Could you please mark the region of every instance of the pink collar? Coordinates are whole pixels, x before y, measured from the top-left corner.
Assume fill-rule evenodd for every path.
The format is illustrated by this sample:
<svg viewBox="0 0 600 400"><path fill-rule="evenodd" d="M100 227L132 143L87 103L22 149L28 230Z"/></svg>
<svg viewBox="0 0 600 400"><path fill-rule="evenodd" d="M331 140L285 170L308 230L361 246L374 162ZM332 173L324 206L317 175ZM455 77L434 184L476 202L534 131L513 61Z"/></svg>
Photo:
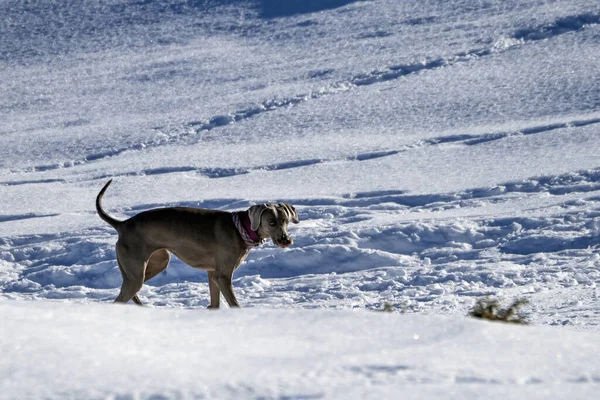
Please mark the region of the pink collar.
<svg viewBox="0 0 600 400"><path fill-rule="evenodd" d="M246 210L241 212L232 212L232 218L234 223L243 240L248 246L253 247L259 246L263 244L265 240L260 238L256 232L251 229L251 224L248 212Z"/></svg>

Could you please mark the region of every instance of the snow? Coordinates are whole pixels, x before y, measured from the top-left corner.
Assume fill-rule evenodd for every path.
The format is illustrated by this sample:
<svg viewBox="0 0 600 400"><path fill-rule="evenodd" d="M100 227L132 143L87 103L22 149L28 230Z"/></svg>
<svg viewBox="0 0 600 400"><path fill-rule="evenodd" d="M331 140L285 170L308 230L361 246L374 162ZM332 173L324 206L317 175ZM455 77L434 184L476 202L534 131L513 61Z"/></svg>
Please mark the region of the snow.
<svg viewBox="0 0 600 400"><path fill-rule="evenodd" d="M600 318L600 166L598 162L600 115L600 6L593 0L520 1L296 0L140 1L136 0L0 2L0 261L1 369L0 393L8 398L353 398L385 396L422 398L447 397L589 398L600 378L595 359ZM270 243L253 251L232 282L244 310L209 313L206 275L174 259L167 270L146 284L139 295L148 308L106 306L116 297L122 279L115 260L116 233L95 215L94 197L109 178L115 179L104 199L105 208L122 219L154 207L179 205L235 211L263 201L286 201L298 208L301 224L289 227L295 245L281 250ZM534 327L510 327L465 319L469 309L484 295L508 302L521 297L530 301L523 311ZM127 364L128 354L138 357L143 375ZM199 342L191 326L209 330ZM187 368L154 369L189 362ZM391 304L393 314L374 313Z"/></svg>
<svg viewBox="0 0 600 400"><path fill-rule="evenodd" d="M543 327L512 326L451 317L415 315L363 311L289 310L246 309L215 312L207 310L138 309L134 307L44 302L15 302L1 301L0 313L3 317L0 340L3 357L0 361L0 392L22 398L211 398L228 399L251 398L382 398L440 396L447 398L500 398L504 396L540 398L592 398L600 378L600 371L596 358L600 345L596 334Z"/></svg>

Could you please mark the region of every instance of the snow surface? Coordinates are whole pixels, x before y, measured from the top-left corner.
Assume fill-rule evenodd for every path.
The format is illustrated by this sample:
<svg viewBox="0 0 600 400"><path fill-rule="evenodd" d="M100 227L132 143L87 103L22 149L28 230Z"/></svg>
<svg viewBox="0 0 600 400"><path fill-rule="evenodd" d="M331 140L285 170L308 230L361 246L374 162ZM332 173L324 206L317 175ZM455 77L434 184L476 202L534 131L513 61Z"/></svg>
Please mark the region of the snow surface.
<svg viewBox="0 0 600 400"><path fill-rule="evenodd" d="M32 332L37 319L40 331L26 343L42 346L25 354L7 350L0 365L13 371L7 398L17 398L23 387L35 398L134 396L284 398L343 397L348 394L410 385L402 396L476 398L482 389L489 397L518 393L520 398L588 392L593 385L570 385L572 381L598 382L593 337L600 329L600 161L600 6L596 0L430 0L417 2L405 0L149 0L52 0L35 2L0 1L0 213L0 281L2 349L20 332ZM116 233L95 215L94 197L109 177L115 179L104 199L105 208L122 219L153 207L176 205L238 210L263 201L288 201L297 207L302 222L289 228L296 243L285 251L269 244L254 251L235 274L234 289L245 311L208 314L201 310L209 303L206 275L174 259L168 269L144 286L140 294L149 309L103 307L117 296L121 280L114 253ZM231 354L248 354L244 344L224 332L234 319L240 331L253 331L270 342L278 342L276 327L294 329L290 350L313 352L335 343L336 331L354 345L331 352L310 385L309 360L287 356L280 346L245 360L240 381L227 381L210 368L213 383L191 383L188 372L138 376L129 368L122 381L97 382L66 344L55 344L44 332L53 330L75 344L79 331L104 337L114 330L148 330L149 320L163 321L170 343L180 339L166 327L184 323L175 316L184 314L187 327L201 319L214 336L231 339ZM531 303L523 310L534 325L555 325L535 328L490 327L462 318L479 297L491 295L506 303L525 296ZM390 341L382 350L407 352L392 362L359 345L365 320L382 334L433 335L423 369L414 369L422 351L411 341ZM497 380L503 383L539 382L545 385L491 388L494 378L477 363L504 355L486 353L486 340L499 341L521 356L522 370L504 360L497 365ZM520 350L532 348L505 340L513 328L523 343L542 343L556 355L558 343L573 351L573 371L552 369L553 355L536 353L526 358ZM116 354L123 344L116 340L90 352L101 365L94 374L121 376L109 369L123 361ZM50 365L69 361L61 379L28 365L47 353ZM345 329L302 335L309 319L322 326L339 317ZM127 348L149 362L163 351L138 344ZM252 381L257 362L267 365L276 377ZM387 302L401 315L383 316L362 311L382 309ZM429 370L441 389L408 382L425 378ZM461 340L481 346L469 363ZM300 365L287 378L276 358ZM172 359L192 351L188 345L163 356ZM446 385L471 376L473 385ZM197 350L211 355L210 340ZM333 355L354 358L356 362L335 361ZM76 342L87 348L100 341ZM80 385L69 378L82 373ZM376 327L383 317L391 326ZM438 370L434 357L445 361ZM352 356L353 347L365 350Z"/></svg>
<svg viewBox="0 0 600 400"><path fill-rule="evenodd" d="M9 398L164 399L324 399L379 399L408 398L488 399L529 398L536 399L595 398L600 377L600 366L597 362L600 342L596 333L544 327L527 327L477 321L470 319L363 311L287 310L246 309L215 312L206 310L139 309L134 307L40 302L16 302L0 301L3 324L0 328L0 392Z"/></svg>

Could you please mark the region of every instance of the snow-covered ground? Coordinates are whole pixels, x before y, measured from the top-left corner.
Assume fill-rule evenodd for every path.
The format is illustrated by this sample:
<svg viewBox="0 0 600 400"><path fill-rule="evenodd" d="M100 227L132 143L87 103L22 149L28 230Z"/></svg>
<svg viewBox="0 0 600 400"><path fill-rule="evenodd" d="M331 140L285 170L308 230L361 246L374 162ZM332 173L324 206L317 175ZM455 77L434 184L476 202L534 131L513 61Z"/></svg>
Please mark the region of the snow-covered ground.
<svg viewBox="0 0 600 400"><path fill-rule="evenodd" d="M475 385L447 385L467 380L501 395L513 390L487 386L494 380L475 358L487 365L503 352L485 353L491 340L509 348L497 366L498 382L560 384L555 399L574 381L598 383L597 362L589 356L600 347L593 335L600 331L600 57L600 6L596 0L433 0L416 2L407 0L149 0L51 0L40 2L0 1L0 213L0 304L2 349L10 349L19 331L31 332L32 351L9 350L0 367L13 370L8 394L26 386L33 397L97 397L136 393L143 397L345 398L346 390L372 390L424 381L428 373L449 397L466 398ZM174 259L168 269L145 286L140 295L150 309L105 307L116 297L121 280L114 253L116 233L95 215L95 196L109 178L115 179L104 199L105 208L122 219L153 207L181 205L238 211L258 202L285 201L296 205L302 222L289 228L296 243L283 251L270 243L254 251L235 275L234 290L246 311L211 314L200 310L208 304L207 276ZM242 377L229 381L198 360L215 386L191 382L190 372L169 372L163 385L149 369L138 382L152 382L151 389L136 389L131 366L127 385L112 371L106 386L93 383L94 370L81 370L81 385L66 385L84 359L66 344L55 343L43 333L51 331L81 346L105 343L87 356L98 361L101 374L133 352L149 363L163 351L160 343L125 350L125 343L78 338L79 332L98 339L116 329L132 337L148 330L156 320L166 341L180 342L176 333L196 325L235 344L240 331L252 330L266 342L250 342L261 348L280 341L276 327L292 330L290 355L280 346L259 354L242 343L226 350L242 354ZM462 318L478 299L489 294L506 302L523 296L531 302L524 310L533 325L559 325L533 328L489 326ZM29 368L44 351L56 345L62 350L49 354L51 364L69 358L63 392L45 367ZM573 370L554 369L549 361L573 348ZM407 397L426 398L440 392L426 385L406 386ZM355 344L379 333L390 340L384 347L369 350ZM415 332L428 340L426 362L419 364L422 349L403 337ZM316 359L296 356L300 348L325 357L315 376L307 372ZM191 332L159 365L190 351ZM514 388L523 398L541 394L539 385ZM521 351L539 343L553 353L524 356ZM392 315L372 314L362 309L382 309L387 302L398 312ZM196 349L215 358L217 345L209 340ZM257 364L269 365L263 379L251 380ZM281 362L297 365L287 382ZM523 370L505 360L520 354ZM340 327L323 332L329 321L342 321ZM304 335L307 319L320 326ZM463 340L481 348L466 354ZM333 350L337 334L348 339ZM324 389L332 379L341 391ZM235 368L222 359L215 368ZM594 385L575 385L582 394ZM507 344L516 334L522 342ZM237 330L227 333L233 319ZM104 387L127 386L107 392Z"/></svg>
<svg viewBox="0 0 600 400"><path fill-rule="evenodd" d="M0 327L0 398L29 399L416 399L596 399L600 375L600 365L596 362L600 344L596 333L546 327L523 327L458 318L359 311L245 309L214 312L207 310L138 309L134 307L2 301L0 307L3 323Z"/></svg>

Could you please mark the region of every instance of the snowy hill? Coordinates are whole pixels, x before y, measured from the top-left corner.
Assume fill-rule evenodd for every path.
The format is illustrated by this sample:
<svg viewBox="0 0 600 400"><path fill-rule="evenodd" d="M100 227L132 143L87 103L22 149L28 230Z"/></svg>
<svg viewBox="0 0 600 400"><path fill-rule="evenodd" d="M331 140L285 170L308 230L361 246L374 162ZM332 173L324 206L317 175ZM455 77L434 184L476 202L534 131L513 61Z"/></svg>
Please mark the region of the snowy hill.
<svg viewBox="0 0 600 400"><path fill-rule="evenodd" d="M211 334L234 340L220 331L239 317L241 330L254 329L254 320L266 321L267 339L276 341L277 320L290 330L312 318L319 326L339 317L350 343L360 343L372 332L360 333L363 322L389 321L381 335L438 335L453 345L467 340L481 346L474 358L491 362L484 349L494 339L514 355L541 342L553 352L522 357L523 370L501 359L497 375L502 383L542 382L559 399L574 381L598 382L598 373L589 357L598 346L593 337L600 325L600 132L600 6L596 0L519 1L297 0L65 0L0 2L0 233L0 293L2 313L2 346L10 346L16 332L54 329L85 347L94 341L76 337L77 328L109 337L112 329L140 332L162 317L165 326L180 324L174 315L185 315L182 328L210 318ZM178 205L234 211L272 200L295 204L302 222L289 228L295 245L283 250L270 243L253 251L234 277L233 287L245 311L210 314L201 311L209 302L206 275L173 258L170 268L146 284L140 294L149 309L106 307L116 296L122 280L115 259L116 232L96 216L94 197L110 177L115 179L104 200L105 208L121 219L155 207ZM417 384L405 395L425 398L457 389L456 398L475 397L481 383L490 397L518 392L520 398L541 396L538 385L492 390L493 377L462 348L443 356L444 365L437 370L434 353L449 350L432 339L428 344L431 358L416 369L420 350L398 338L380 348L396 356L388 360L366 349L351 363L350 345L331 352L319 371L335 366L311 387L300 378L311 361L291 356L280 362L300 363L288 382L270 357L284 350L243 359L242 378L227 391L224 379L205 387L183 374L145 391L112 375L107 384L94 384L91 370L81 370L82 383L64 390L74 397L133 396L180 396L281 398L344 397L344 390L366 390L382 379L389 388L428 376L437 384L471 379L478 389L447 385L440 390ZM503 301L526 297L531 303L524 310L535 328L489 326L462 318L479 297L491 295ZM32 397L61 397L59 386L24 383L50 379L49 370L30 368L36 348L24 356L12 350L1 366L24 375L1 384L28 387ZM322 350L335 336L317 332L292 338L295 347ZM554 369L555 346L573 347L573 370ZM268 365L276 376L247 387L257 360ZM103 347L93 350L104 364L124 362ZM341 391L322 388L337 376L352 384ZM132 349L150 363L160 348L157 342L147 354L142 346ZM41 314L64 316L64 325L38 321ZM397 313L391 316L367 312L389 303ZM74 361L56 381L68 383L78 365ZM54 346L32 333L35 346ZM595 385L574 385L582 396ZM334 353L350 357L336 364ZM187 345L167 356L191 351ZM217 354L215 349L200 346L199 351ZM124 383L124 391L104 391ZM125 344L102 342L116 350ZM190 384L188 393L175 382ZM242 346L230 351L248 355ZM156 381L153 371L144 382Z"/></svg>

